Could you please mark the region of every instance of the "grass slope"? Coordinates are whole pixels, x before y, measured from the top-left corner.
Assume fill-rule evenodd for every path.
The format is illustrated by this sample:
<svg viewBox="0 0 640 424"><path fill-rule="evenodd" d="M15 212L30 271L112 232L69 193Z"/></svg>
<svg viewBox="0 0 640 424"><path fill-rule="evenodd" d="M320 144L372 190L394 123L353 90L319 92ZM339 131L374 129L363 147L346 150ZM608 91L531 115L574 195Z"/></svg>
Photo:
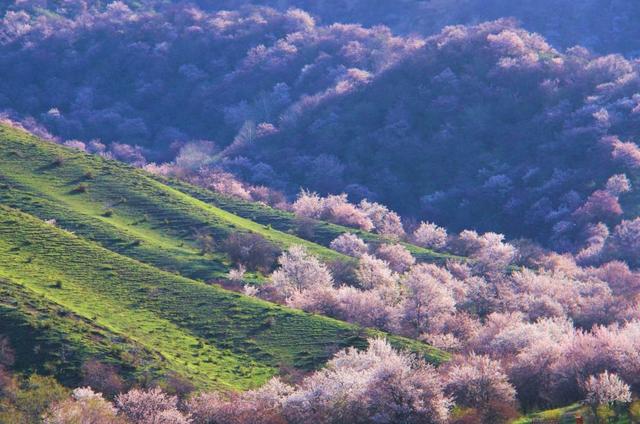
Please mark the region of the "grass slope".
<svg viewBox="0 0 640 424"><path fill-rule="evenodd" d="M293 213L283 211L258 203L240 200L182 182L178 180L156 177L159 180L193 197L258 223L269 226L274 229L295 235L299 226L298 220ZM322 221L314 221L313 229L308 237L309 241L328 247L331 242L340 235L346 233L356 234L373 246L392 241L380 235ZM401 243L420 261L442 263L449 259L460 260L467 260L465 258L424 248L408 243Z"/></svg>
<svg viewBox="0 0 640 424"><path fill-rule="evenodd" d="M159 378L164 359L147 350L141 345L125 337L113 333L90 320L83 318L52 302L23 286L4 279L0 281L0 333L9 337L16 352L16 369L27 374L53 374L64 384L73 385L78 384L80 376L78 372L82 363L93 358L116 365L130 378L139 380Z"/></svg>
<svg viewBox="0 0 640 424"><path fill-rule="evenodd" d="M174 187L169 187L140 171L118 163L87 155L44 142L14 129L0 126L0 240L0 288L3 294L2 318L53 342L70 339L74 341L77 360L67 362L72 369L86 356L106 356L129 367L129 351L142 352L144 366L133 365L132 373L159 374L173 371L192 380L200 387L245 389L260 384L284 367L308 369L319 366L336 349L349 345L364 346L366 337L380 333L326 318L310 315L239 295L195 280L221 277L229 268L225 257L217 253L202 255L191 240L195 230L208 230L219 240L234 231L254 231L284 247L293 244L304 244L309 250L326 258L334 258L340 255L321 246L257 223L191 197ZM434 362L445 360L447 355L418 342L392 337L394 343L421 353ZM42 222L52 218L74 234ZM55 332L42 330L36 323L44 319ZM58 355L42 363L59 364L64 361ZM0 331L7 332L13 324L8 324ZM31 347L23 337L25 349Z"/></svg>
<svg viewBox="0 0 640 424"><path fill-rule="evenodd" d="M577 403L564 407L533 413L517 419L512 422L512 424L575 424L577 421L577 417L581 417L584 423L595 423L599 422L613 424L630 424L639 422L640 418L640 401L636 400L630 404L618 408L604 407L599 408L598 413L600 419L596 420L591 409L587 406Z"/></svg>
<svg viewBox="0 0 640 424"><path fill-rule="evenodd" d="M319 245L244 218L192 197L174 188L163 184L145 172L120 163L88 155L53 144L44 142L15 129L0 125L0 201L44 219L56 219L61 227L69 229L108 248L162 268L198 279L213 279L223 277L230 267L224 256L214 253L203 256L193 242L196 231L210 233L219 243L233 232L255 232L284 248L294 244L302 244L311 252L329 260L345 257L336 252Z"/></svg>

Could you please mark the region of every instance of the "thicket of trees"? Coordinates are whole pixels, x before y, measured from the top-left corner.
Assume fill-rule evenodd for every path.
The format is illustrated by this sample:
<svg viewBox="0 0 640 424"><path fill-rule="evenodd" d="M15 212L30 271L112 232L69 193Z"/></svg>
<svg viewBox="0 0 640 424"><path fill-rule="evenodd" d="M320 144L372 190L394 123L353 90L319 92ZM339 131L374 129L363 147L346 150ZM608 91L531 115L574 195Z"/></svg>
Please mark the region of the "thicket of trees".
<svg viewBox="0 0 640 424"><path fill-rule="evenodd" d="M214 392L169 394L158 387L135 387L107 396L88 386L78 387L70 392L50 378L34 375L28 378L13 374L0 366L0 420L9 423L77 424L82 423L106 424L240 424L367 423L398 423L443 424L448 421L452 400L437 370L414 356L395 350L383 339L371 339L367 349L361 351L351 348L336 353L324 369L305 376L295 384L287 384L276 377L260 388L242 393L230 393ZM491 381L481 390L490 390L495 384ZM456 390L465 390L458 381Z"/></svg>
<svg viewBox="0 0 640 424"><path fill-rule="evenodd" d="M82 140L90 151L102 151L104 146L88 144L94 137L109 145L116 142L127 145L109 149L111 154L121 160L140 161L142 153L154 158L175 158L180 150L186 166L199 166L187 159L213 151L209 146L183 145L186 141L214 140L222 149L233 142L251 141L272 127L259 123L276 121L279 113L304 93L321 92L334 85L336 80L349 79L345 72L357 63L364 72L378 70L409 47L385 29L365 30L357 26L338 25L329 27L316 26L309 14L299 10L280 12L265 8L245 8L234 11L208 13L186 4L166 5L158 9L132 8L117 0L104 6L75 0L63 2L65 10L77 13L39 14L42 1L24 2L4 14L0 34L0 61L8 72L0 87L0 108L14 109L18 114L32 116L60 138ZM357 42L365 57L352 57L344 46ZM259 72L253 72L265 58L272 62ZM307 68L317 58L317 66Z"/></svg>
<svg viewBox="0 0 640 424"><path fill-rule="evenodd" d="M369 340L368 348L360 351L352 348L337 352L324 368L288 383L276 377L259 388L241 393L178 391L168 392L155 385L122 389L107 396L88 386L78 387L70 392L49 377L13 375L2 366L0 373L0 418L7 422L58 424L94 423L99 424L299 424L312 422L325 424L354 423L414 423L418 424L473 423L505 423L517 416L518 400L530 407L550 403L584 399L597 415L631 403L632 387L638 387L637 366L633 358L637 348L638 321L618 327L599 327L590 332L576 331L569 321L561 319L543 319L533 323L524 323L515 315L492 314L474 341L476 352L456 356L451 362L436 368L410 354L397 351L382 339Z"/></svg>
<svg viewBox="0 0 640 424"><path fill-rule="evenodd" d="M601 53L619 52L637 55L640 51L637 28L633 23L640 15L640 6L636 2L600 0L588 0L577 2L570 0L545 0L541 1L527 0L514 1L506 0L437 0L415 1L407 0L394 2L358 0L335 0L319 2L311 0L255 0L251 3L279 8L298 7L309 12L324 24L336 22L356 22L368 26L383 24L400 33L417 33L428 35L436 33L446 25L471 24L506 17L516 17L527 30L538 32L558 46L569 47L579 44ZM198 0L198 4L209 8L216 7L235 8L246 3L242 0Z"/></svg>
<svg viewBox="0 0 640 424"><path fill-rule="evenodd" d="M638 147L633 141L637 128L634 96L639 86L636 65L619 56L597 57L578 47L562 53L550 47L542 38L518 29L504 21L471 27L450 27L350 93L326 99L310 96L304 106L294 110L297 118L282 121L278 131L241 150L242 155L271 165L283 186L290 180L322 192L347 192L355 202L364 197L378 200L404 215L427 217L455 231L470 226L483 231L493 230L515 237L523 236L537 239L562 250L570 250L585 240L588 225L619 223L627 204L636 201L632 191L638 165ZM324 179L334 183L330 191L323 184ZM323 180L316 180L317 169L322 169ZM624 180L631 182L631 188L618 185Z"/></svg>
<svg viewBox="0 0 640 424"><path fill-rule="evenodd" d="M458 404L472 409L486 423L513 416L518 405L528 409L563 405L585 398L605 399L608 393L617 393L617 400L627 399L623 394L640 388L640 363L632 352L640 349L636 337L640 327L637 304L640 293L640 274L621 261L610 261L598 266L579 266L573 257L543 250L527 243L516 246L505 242L502 236L494 233L479 234L468 230L448 237L445 248L471 258L468 263L450 261L444 266L420 263L402 245L391 243L372 247L354 234L342 234L331 243L331 247L357 259L348 282L335 277L331 269L300 247L294 246L281 255L278 267L265 286L246 288L245 293L298 308L425 341L457 355L456 359L441 369L442 382L453 378L459 383L449 383ZM471 375L478 372L487 373L476 383L480 385L492 380L491 394L479 399L478 388L465 386L474 384ZM415 232L420 236L434 231L434 226L422 223Z"/></svg>
<svg viewBox="0 0 640 424"><path fill-rule="evenodd" d="M4 14L0 34L0 66L6 70L0 83L0 108L34 128L38 125L70 146L148 167L155 172L177 175L207 187L277 205L294 196L302 185L323 195L346 193L355 204L364 199L380 202L404 216L427 219L457 231L466 228L504 233L509 237L530 237L561 250L582 251L587 261L603 232L636 215L634 187L640 162L640 150L634 141L638 126L638 64L619 55L597 56L578 46L564 51L552 48L542 37L522 30L509 20L447 28L432 37L396 36L388 28L338 24L320 26L305 11L247 7L230 11L204 11L190 4L166 4L152 8L120 2L88 4L77 0L49 4L60 14L42 14L39 1L21 1ZM320 214L323 218L339 212L342 221L365 228L370 223L356 212L333 207L342 199L329 196ZM597 1L575 7L595 7Z"/></svg>
<svg viewBox="0 0 640 424"><path fill-rule="evenodd" d="M300 8L307 11L323 25L339 22L344 23L359 23L366 26L384 25L401 34L419 33L425 35L435 34L446 25L469 24L506 17L513 17L519 20L526 29L540 33L555 44L564 48L580 44L600 53L620 52L636 56L640 51L637 26L633 24L640 15L640 7L637 3L628 1L588 0L577 2L570 0L522 0L517 2L506 0L426 0L422 1L404 0L394 2L362 0L328 0L320 2L309 0L191 0L205 10L235 10L249 4L272 7L281 10ZM87 1L33 0L14 0L0 5L0 14L9 9L32 7L47 7L67 16L75 14L86 8L107 6L112 0ZM162 7L166 2L162 0L122 0L127 5L135 10Z"/></svg>

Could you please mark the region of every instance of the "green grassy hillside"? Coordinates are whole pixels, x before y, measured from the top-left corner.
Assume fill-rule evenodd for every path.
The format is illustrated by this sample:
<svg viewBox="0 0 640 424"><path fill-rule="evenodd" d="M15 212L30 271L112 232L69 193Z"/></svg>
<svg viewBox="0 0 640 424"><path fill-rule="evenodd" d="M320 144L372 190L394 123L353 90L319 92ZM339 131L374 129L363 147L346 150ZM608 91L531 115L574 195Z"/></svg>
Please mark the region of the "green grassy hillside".
<svg viewBox="0 0 640 424"><path fill-rule="evenodd" d="M190 277L206 279L220 277L228 270L224 257L215 254L203 258L192 241L196 232L208 232L219 242L233 232L254 232L283 247L295 244L304 244L309 251L326 259L345 258L339 254L319 245L257 223L196 199L172 187L162 184L145 172L114 161L109 161L38 140L17 130L0 126L0 202L44 219L56 219L61 227L69 229L104 246L171 271L177 271Z"/></svg>
<svg viewBox="0 0 640 424"><path fill-rule="evenodd" d="M202 255L193 240L195 231L207 231L220 241L234 231L255 232L283 247L298 243L327 260L342 256L322 246L250 220L186 194L181 188L168 186L140 170L44 142L12 128L0 127L0 321L0 333L9 333L23 352L42 345L49 356L18 364L23 367L61 369L62 378L72 378L83 359L96 356L119 364L132 375L141 378L174 372L195 382L198 387L243 389L256 386L284 368L310 369L321 365L335 350L348 345L364 346L367 337L378 333L331 319L303 313L237 294L200 281L223 277L230 267L225 255L215 252ZM447 355L418 342L392 337L393 343L416 350L435 363L446 359ZM46 346L69 345L68 352ZM44 222L55 218L57 225Z"/></svg>
<svg viewBox="0 0 640 424"><path fill-rule="evenodd" d="M286 233L296 233L299 225L298 221L293 213L275 209L260 203L250 202L222 195L218 193L198 187L190 185L178 180L161 177L155 177L160 181L209 204L213 205L237 215ZM368 243L374 246L392 241L380 235L322 221L315 221L310 234L306 236L308 240L326 247L338 236L347 232L356 234ZM449 259L466 260L465 258L424 248L408 243L401 243L420 261L441 263Z"/></svg>
<svg viewBox="0 0 640 424"><path fill-rule="evenodd" d="M146 349L140 344L123 335L116 334L90 320L75 314L20 284L3 279L0 283L0 333L9 337L16 352L16 368L26 373L53 374L63 383L71 385L78 383L80 366L86 361L93 358L98 358L118 366L127 377L136 380L161 378L165 360L160 356Z"/></svg>
<svg viewBox="0 0 640 424"><path fill-rule="evenodd" d="M640 418L640 401L636 400L630 404L618 407L600 407L598 411L599 421L596 420L592 411L588 406L577 403L568 406L540 412L535 412L515 420L510 424L574 424L578 422L578 417L582 418L584 423L595 423L599 422L613 424L630 424L639 422Z"/></svg>

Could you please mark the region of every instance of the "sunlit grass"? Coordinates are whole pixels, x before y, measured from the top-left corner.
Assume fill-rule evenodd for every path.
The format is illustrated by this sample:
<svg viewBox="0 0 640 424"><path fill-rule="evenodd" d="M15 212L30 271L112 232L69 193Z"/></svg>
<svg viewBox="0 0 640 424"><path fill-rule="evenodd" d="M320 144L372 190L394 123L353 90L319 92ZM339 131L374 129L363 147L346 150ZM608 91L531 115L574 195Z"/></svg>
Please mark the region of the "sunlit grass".
<svg viewBox="0 0 640 424"><path fill-rule="evenodd" d="M365 346L367 337L384 334L324 317L307 314L230 292L204 282L224 278L231 265L220 249L203 253L194 238L195 231L209 232L218 243L237 230L257 233L283 248L299 243L326 260L345 257L323 246L238 215L207 202L193 198L176 187L169 187L140 170L44 142L16 130L0 126L0 231L0 287L5 295L0 314L7 327L24 324L24 333L36 334L45 341L66 340L77 354L62 374L75 374L83 358L98 356L121 365L141 379L148 372L156 376L173 372L188 378L201 387L244 389L261 384L284 368L317 369L335 350L348 346ZM392 336L395 346L409 348L437 364L449 356L422 343ZM57 331L38 331L38 321L23 306L39 303L39 318ZM53 368L62 366L64 351L47 359ZM119 346L142 351L140 364ZM26 300L11 305L17 293ZM263 277L255 273L248 278L259 282ZM37 346L24 338L25 349ZM38 367L35 356L33 362L24 366ZM91 338L93 330L103 335ZM43 222L55 219L56 225Z"/></svg>

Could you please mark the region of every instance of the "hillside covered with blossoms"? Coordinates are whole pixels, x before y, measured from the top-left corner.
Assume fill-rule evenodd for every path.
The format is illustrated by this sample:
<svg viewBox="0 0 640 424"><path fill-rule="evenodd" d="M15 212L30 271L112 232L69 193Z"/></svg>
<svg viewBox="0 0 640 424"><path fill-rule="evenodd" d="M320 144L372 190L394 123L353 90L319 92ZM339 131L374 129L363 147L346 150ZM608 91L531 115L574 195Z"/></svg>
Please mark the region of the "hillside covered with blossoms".
<svg viewBox="0 0 640 424"><path fill-rule="evenodd" d="M640 419L640 119L639 7L634 1L498 0L363 1L249 0L137 1L17 0L0 4L0 389L0 423L95 424L509 423L552 422L635 422Z"/></svg>

